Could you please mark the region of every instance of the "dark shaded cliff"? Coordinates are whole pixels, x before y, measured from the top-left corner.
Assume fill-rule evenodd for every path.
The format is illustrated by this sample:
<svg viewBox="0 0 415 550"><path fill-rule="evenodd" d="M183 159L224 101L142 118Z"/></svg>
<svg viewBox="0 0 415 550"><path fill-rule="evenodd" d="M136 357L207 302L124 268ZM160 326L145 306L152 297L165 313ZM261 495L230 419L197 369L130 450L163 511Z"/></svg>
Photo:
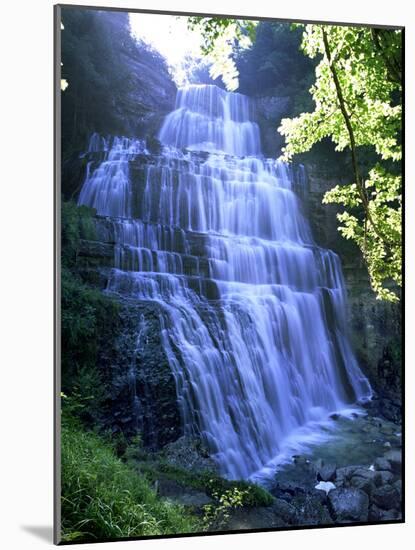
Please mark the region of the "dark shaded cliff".
<svg viewBox="0 0 415 550"><path fill-rule="evenodd" d="M324 193L336 185L349 182L351 173L348 155L335 153L329 144L322 144L318 154L304 156L306 167L308 187L304 203L314 236L319 245L332 249L339 255L342 263L348 297L349 309L350 335L353 347L360 365L370 380L373 387L377 393L399 403L400 398L402 361L401 355L402 339L402 312L400 303L395 304L377 299L370 285L367 269L359 249L352 243L343 238L337 229L338 223L336 216L340 209L335 205L322 204Z"/></svg>
<svg viewBox="0 0 415 550"><path fill-rule="evenodd" d="M70 8L62 8L62 19L64 27L62 34L62 77L68 81L68 87L62 94L62 190L65 200L74 197L79 193L85 171L85 160L80 159L80 154L85 152L90 135L95 132L105 135L121 135L129 137L144 137L151 144L164 116L174 108L176 87L170 75L164 58L149 46L138 42L130 35L128 13L90 10L74 10Z"/></svg>

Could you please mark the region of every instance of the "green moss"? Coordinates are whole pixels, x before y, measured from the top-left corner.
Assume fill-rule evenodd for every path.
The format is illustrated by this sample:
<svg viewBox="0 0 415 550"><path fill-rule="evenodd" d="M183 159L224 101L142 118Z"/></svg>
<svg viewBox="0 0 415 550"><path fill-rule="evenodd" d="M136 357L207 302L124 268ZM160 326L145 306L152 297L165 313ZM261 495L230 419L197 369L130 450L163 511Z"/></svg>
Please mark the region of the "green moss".
<svg viewBox="0 0 415 550"><path fill-rule="evenodd" d="M78 422L68 415L64 415L62 430L62 540L66 542L74 541L78 542L92 540L195 532L202 530L198 520L189 514L180 506L171 504L158 498L150 486L148 480L117 458L112 448L93 432L84 431Z"/></svg>
<svg viewBox="0 0 415 550"><path fill-rule="evenodd" d="M62 252L61 257L63 266L70 268L74 267L76 260L80 239L96 240L96 232L94 222L94 218L96 214L96 210L85 206L78 206L72 201L67 202L63 201L61 205L61 240Z"/></svg>
<svg viewBox="0 0 415 550"><path fill-rule="evenodd" d="M99 355L102 347L116 332L119 321L119 304L96 289L90 287L84 283L73 272L63 267L61 277L61 329L62 351L62 389L65 393L77 395L81 400L90 399L89 413L93 417L106 397L103 381L103 370L100 366Z"/></svg>
<svg viewBox="0 0 415 550"><path fill-rule="evenodd" d="M251 507L262 506L270 506L274 500L273 496L263 488L255 484L243 480L231 481L223 478L212 472L207 471L199 473L195 473L176 466L173 466L161 460L162 461L149 461L136 463L136 466L149 480L154 481L161 477L173 480L185 486L189 486L205 492L213 498L215 494L222 495L231 490L236 489L244 492L243 501L243 506Z"/></svg>
<svg viewBox="0 0 415 550"><path fill-rule="evenodd" d="M83 206L78 208L74 202L63 202L61 214L62 236L61 300L62 384L62 391L75 398L77 405L76 413L82 416L83 420L89 424L95 422L99 416L102 405L107 398L106 387L103 380L104 370L100 360L101 350L111 342L119 323L119 304L113 299L85 283L78 274L76 261L80 238L96 239L94 220L95 210Z"/></svg>

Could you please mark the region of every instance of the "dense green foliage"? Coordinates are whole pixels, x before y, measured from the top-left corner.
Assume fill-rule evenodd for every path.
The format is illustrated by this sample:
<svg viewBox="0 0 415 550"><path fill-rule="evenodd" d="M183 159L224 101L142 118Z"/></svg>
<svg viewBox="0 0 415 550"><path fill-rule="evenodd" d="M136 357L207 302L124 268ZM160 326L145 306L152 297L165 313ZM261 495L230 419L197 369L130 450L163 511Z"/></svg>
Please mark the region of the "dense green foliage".
<svg viewBox="0 0 415 550"><path fill-rule="evenodd" d="M319 57L320 61L316 69L316 79L311 91L315 105L313 112L303 114L296 118L283 120L279 130L286 138L284 157L287 161L295 154L310 150L320 140L330 136L339 151L350 149L352 158L353 180L349 185L337 186L326 194L323 202L340 204L344 209L338 216L341 234L358 245L367 264L372 287L379 298L394 301L398 300L398 294L390 285L402 285L401 262L402 239L401 206L401 178L400 171L401 149L400 141L402 109L401 104L401 31L379 31L366 28L308 25L304 29L302 48L310 58ZM364 157L368 148L376 153L376 162L367 170L363 170Z"/></svg>
<svg viewBox="0 0 415 550"><path fill-rule="evenodd" d="M74 541L78 542L92 540L194 532L201 529L199 523L195 518L188 515L182 507L160 500L145 479L118 458L110 446L94 433L84 431L78 423L69 417L64 417L62 433L62 539L66 542Z"/></svg>
<svg viewBox="0 0 415 550"><path fill-rule="evenodd" d="M215 17L216 18L195 16L188 18L188 26L190 30L194 30L200 33L202 37L202 52L207 58L210 64L210 76L215 79L221 76L223 82L228 90L232 91L237 89L239 85L239 73L235 63L235 51L240 51L250 46L255 37L256 21L234 19Z"/></svg>
<svg viewBox="0 0 415 550"><path fill-rule="evenodd" d="M290 24L264 21L260 22L248 20L190 17L188 25L190 29L194 29L201 34L203 43L201 48L205 58L205 63L210 64L210 75L214 80L221 76L226 88L231 91L236 90L248 95L256 95L260 89L262 95L287 96L294 100L294 113L312 109L312 103L308 91L313 81L313 70L316 63L303 55L300 49L302 33L300 29L293 29Z"/></svg>
<svg viewBox="0 0 415 550"><path fill-rule="evenodd" d="M62 246L61 259L63 267L71 269L75 267L79 245L80 238L93 239L96 237L93 219L96 210L83 206L77 206L74 202L70 201L61 203L61 244Z"/></svg>
<svg viewBox="0 0 415 550"><path fill-rule="evenodd" d="M302 112L312 110L313 104L308 91L314 80L315 61L305 56L300 49L302 34L300 29L292 29L291 24L264 21L259 23L256 30L256 38L250 48L240 51L236 55L236 63L239 73L239 91L250 96L257 95L263 95L281 97L289 97L292 103L292 114L298 114Z"/></svg>

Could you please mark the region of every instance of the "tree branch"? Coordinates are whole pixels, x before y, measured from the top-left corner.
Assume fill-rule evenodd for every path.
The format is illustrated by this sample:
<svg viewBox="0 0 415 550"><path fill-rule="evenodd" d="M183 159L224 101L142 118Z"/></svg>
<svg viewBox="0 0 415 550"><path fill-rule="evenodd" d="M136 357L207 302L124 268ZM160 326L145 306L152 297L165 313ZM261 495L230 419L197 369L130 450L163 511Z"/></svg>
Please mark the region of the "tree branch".
<svg viewBox="0 0 415 550"><path fill-rule="evenodd" d="M369 208L369 203L363 182L359 172L356 150L356 143L353 128L351 122L351 118L346 108L346 103L334 63L332 59L327 33L324 27L321 27L325 52L328 62L330 70L335 86L341 112L344 119L349 137L352 161L352 165L355 179L358 191L364 210L366 219L369 221L376 235L384 242L385 246L388 246L388 240L378 229L372 218Z"/></svg>

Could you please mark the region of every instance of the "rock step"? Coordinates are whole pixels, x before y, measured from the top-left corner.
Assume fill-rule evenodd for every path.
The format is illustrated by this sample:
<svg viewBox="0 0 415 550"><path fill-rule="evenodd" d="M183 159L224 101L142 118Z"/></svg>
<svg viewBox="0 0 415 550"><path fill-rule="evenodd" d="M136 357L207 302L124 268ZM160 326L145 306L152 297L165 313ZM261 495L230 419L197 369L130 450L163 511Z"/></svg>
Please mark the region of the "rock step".
<svg viewBox="0 0 415 550"><path fill-rule="evenodd" d="M149 248L157 242L157 250L172 251L202 256L206 255L206 247L223 242L224 245L229 244L233 246L242 245L253 247L289 248L291 251L296 250L300 253L306 249L311 250L316 254L320 251L326 251L312 243L301 243L285 241L274 241L264 238L229 234L210 231L206 232L183 228L176 225L163 224L153 220L128 218L114 218L97 215L94 219L97 235L97 240L109 243L120 243L134 245L145 245Z"/></svg>
<svg viewBox="0 0 415 550"><path fill-rule="evenodd" d="M113 243L87 240L81 240L78 252L78 257L77 264L81 267L115 267L125 271L142 272L166 272L179 275L200 276L204 278L211 278L211 271L208 258L177 252L155 250L127 245L121 245Z"/></svg>

